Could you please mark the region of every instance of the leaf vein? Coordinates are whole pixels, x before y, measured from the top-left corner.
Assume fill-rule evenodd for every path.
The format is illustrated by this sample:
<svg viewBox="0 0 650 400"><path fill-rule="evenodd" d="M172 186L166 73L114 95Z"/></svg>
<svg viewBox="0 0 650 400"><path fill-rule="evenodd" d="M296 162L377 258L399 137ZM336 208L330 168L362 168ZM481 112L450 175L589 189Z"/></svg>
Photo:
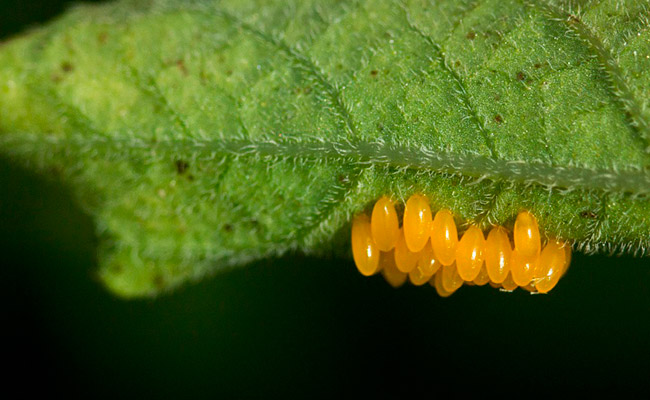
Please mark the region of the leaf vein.
<svg viewBox="0 0 650 400"><path fill-rule="evenodd" d="M427 34L417 27L413 22L408 11L404 5L400 4L405 16L408 25L411 30L418 35L428 43L434 51L435 56L442 69L451 76L455 84L460 95L460 99L468 114L469 119L473 121L484 140L487 147L492 157L496 159L496 153L493 140L490 134L485 127L473 105L470 97L468 93L467 88L460 75L455 69L451 67L447 61L443 47L434 40L431 35Z"/></svg>
<svg viewBox="0 0 650 400"><path fill-rule="evenodd" d="M334 186L322 200L320 204L324 204L323 208L318 210L317 214L314 217L314 222L308 225L299 231L295 237L303 243L309 242L316 231L328 223L330 217L336 213L337 208L343 208L345 202L342 200L351 193L353 187L357 184L365 169L358 169L349 175L347 181L341 185Z"/></svg>
<svg viewBox="0 0 650 400"><path fill-rule="evenodd" d="M304 69L307 73L311 74L324 89L335 110L334 114L341 118L347 133L353 137L357 137L356 128L352 117L342 98L341 92L335 83L330 82L326 74L319 69L313 60L303 54L298 50L288 44L283 40L261 30L243 21L236 16L222 10L217 10L216 13L238 25L246 31L254 35L263 41L275 47L285 53L291 59Z"/></svg>
<svg viewBox="0 0 650 400"><path fill-rule="evenodd" d="M612 95L622 107L626 114L626 120L632 129L631 131L635 140L642 142L646 152L650 154L650 123L644 118L638 101L634 96L628 86L624 76L616 59L595 32L580 19L574 15L550 3L546 0L540 2L528 0L524 0L529 7L536 8L554 19L561 21L584 42L588 45L592 52L596 55L612 86L610 90Z"/></svg>

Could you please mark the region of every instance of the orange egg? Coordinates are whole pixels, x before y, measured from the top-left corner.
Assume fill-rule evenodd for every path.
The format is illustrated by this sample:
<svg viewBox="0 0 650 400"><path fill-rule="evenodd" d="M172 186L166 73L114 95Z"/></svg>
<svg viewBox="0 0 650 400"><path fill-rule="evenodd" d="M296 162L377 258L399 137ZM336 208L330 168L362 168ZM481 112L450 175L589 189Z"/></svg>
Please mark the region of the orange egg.
<svg viewBox="0 0 650 400"><path fill-rule="evenodd" d="M444 209L437 212L431 226L431 241L434 252L439 262L443 265L450 265L454 263L456 256L456 250L458 243L458 239L457 228L451 211Z"/></svg>
<svg viewBox="0 0 650 400"><path fill-rule="evenodd" d="M411 271L415 268L417 263L420 256L419 253L415 253L409 250L406 243L405 238L403 234L403 230L400 230L397 241L394 251L395 263L398 270L405 273L409 273Z"/></svg>
<svg viewBox="0 0 650 400"><path fill-rule="evenodd" d="M476 226L471 226L464 234L458 244L456 252L456 264L459 274L464 281L473 281L479 274L483 264L484 260L485 247L486 243L481 229Z"/></svg>
<svg viewBox="0 0 650 400"><path fill-rule="evenodd" d="M495 283L502 283L506 278L510 270L510 261L512 250L509 238L506 231L503 227L498 226L491 229L486 242L486 246L485 263L487 271L491 281Z"/></svg>
<svg viewBox="0 0 650 400"><path fill-rule="evenodd" d="M386 252L392 250L396 245L399 234L399 225L398 216L393 203L387 196L382 196L375 204L372 212L371 221L371 228L372 236L379 250Z"/></svg>
<svg viewBox="0 0 650 400"><path fill-rule="evenodd" d="M369 219L367 215L363 214L356 216L353 220L351 237L353 257L357 268L362 275L367 276L372 275L378 271L379 259L379 251L372 238Z"/></svg>
<svg viewBox="0 0 650 400"><path fill-rule="evenodd" d="M560 243L555 240L550 240L541 252L540 259L535 272L535 279L534 277L535 288L541 293L546 293L555 287L563 273L566 262L566 253L562 243Z"/></svg>
<svg viewBox="0 0 650 400"><path fill-rule="evenodd" d="M415 268L415 269L410 272L409 272L408 276L411 283L416 286L420 286L425 284L426 283L431 279L433 275L429 274L425 271L418 267Z"/></svg>
<svg viewBox="0 0 650 400"><path fill-rule="evenodd" d="M533 278L540 258L539 254L532 256L525 256L516 248L512 253L510 262L511 270L510 272L513 280L518 286L525 286L529 284Z"/></svg>
<svg viewBox="0 0 650 400"><path fill-rule="evenodd" d="M501 287L503 290L510 291L514 291L518 286L513 279L512 274L513 273L509 273L505 280L502 282Z"/></svg>
<svg viewBox="0 0 650 400"><path fill-rule="evenodd" d="M424 273L432 276L434 274L438 271L441 265L437 259L435 258L433 250L430 243L427 243L421 252L419 253L419 257L417 263L417 268L421 269Z"/></svg>
<svg viewBox="0 0 650 400"><path fill-rule="evenodd" d="M413 252L418 252L422 250L429 239L432 216L428 200L423 196L414 193L407 201L403 217L403 229L407 247Z"/></svg>
<svg viewBox="0 0 650 400"><path fill-rule="evenodd" d="M409 278L412 283L417 286L423 285L425 283L440 269L440 263L435 259L431 245L428 241L422 251L418 253L419 257L415 268L409 272Z"/></svg>
<svg viewBox="0 0 650 400"><path fill-rule="evenodd" d="M539 255L541 248L541 241L538 224L534 216L525 210L519 213L515 222L513 234L515 248L522 256L531 258Z"/></svg>
<svg viewBox="0 0 650 400"><path fill-rule="evenodd" d="M456 265L454 264L448 266L442 266L441 271L441 282L444 289L449 292L453 292L460 288L464 282L458 273Z"/></svg>
<svg viewBox="0 0 650 400"><path fill-rule="evenodd" d="M437 212L433 221L427 198L416 193L408 199L403 217L403 228L399 229L399 221L395 206L388 196L381 197L374 206L371 218L362 214L353 218L351 236L353 257L357 268L363 275L369 276L381 271L386 280L394 287L401 286L408 278L416 287L429 282L441 296L447 297L463 285L490 285L506 291L515 290L518 286L532 293L545 293L555 287L571 263L571 245L552 239L542 250L539 229L535 217L525 210L518 214L513 231L514 248L505 228L498 226L492 227L486 239L478 226L470 226L459 240L455 221L451 212L444 209Z"/></svg>
<svg viewBox="0 0 650 400"><path fill-rule="evenodd" d="M486 269L485 265L484 265L477 276L473 281L473 283L479 286L482 286L490 282L490 279Z"/></svg>
<svg viewBox="0 0 650 400"><path fill-rule="evenodd" d="M407 274L398 270L395 264L395 258L393 252L382 252L381 255L380 266L381 264L381 272L385 279L391 286L395 288L399 287L403 285L407 278Z"/></svg>
<svg viewBox="0 0 650 400"><path fill-rule="evenodd" d="M450 296L454 293L453 292L447 291L442 284L442 269L441 269L431 278L430 283L436 290L439 296L445 298Z"/></svg>

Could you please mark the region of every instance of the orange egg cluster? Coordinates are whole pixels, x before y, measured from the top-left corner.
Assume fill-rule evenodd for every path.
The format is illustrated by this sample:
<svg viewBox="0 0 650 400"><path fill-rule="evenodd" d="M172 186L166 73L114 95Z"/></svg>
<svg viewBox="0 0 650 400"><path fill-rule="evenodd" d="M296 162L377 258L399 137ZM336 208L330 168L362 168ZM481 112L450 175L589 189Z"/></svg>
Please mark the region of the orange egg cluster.
<svg viewBox="0 0 650 400"><path fill-rule="evenodd" d="M356 266L363 275L368 276L381 272L386 280L394 287L401 286L408 278L413 285L419 286L428 282L435 287L440 296L447 297L464 284L475 285L489 285L508 291L521 287L531 292L546 293L556 285L569 266L572 248L566 243L549 238L543 248L537 221L533 215L526 211L520 212L516 219L511 240L506 229L500 226L493 227L485 238L483 231L477 226L471 225L459 239L455 220L451 211L443 209L433 215L426 197L416 194L408 199L404 208L401 229L398 213L392 200L385 196L376 201L370 218L365 213L355 217L352 224L352 251Z"/></svg>

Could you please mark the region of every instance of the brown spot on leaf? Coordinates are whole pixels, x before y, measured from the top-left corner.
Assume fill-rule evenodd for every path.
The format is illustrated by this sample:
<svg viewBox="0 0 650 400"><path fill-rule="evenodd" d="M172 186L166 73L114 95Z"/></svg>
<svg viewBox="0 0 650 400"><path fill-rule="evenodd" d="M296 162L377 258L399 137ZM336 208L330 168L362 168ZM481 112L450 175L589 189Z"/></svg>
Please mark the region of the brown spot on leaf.
<svg viewBox="0 0 650 400"><path fill-rule="evenodd" d="M70 62L66 61L61 64L61 70L66 73L69 73L73 71L74 69L74 67Z"/></svg>
<svg viewBox="0 0 650 400"><path fill-rule="evenodd" d="M189 166L189 165L186 161L182 160L178 159L180 160L176 160L175 163L176 169L178 174L183 174L188 170Z"/></svg>
<svg viewBox="0 0 650 400"><path fill-rule="evenodd" d="M474 40L476 37L476 33L474 31L470 31L466 34L466 38L470 40Z"/></svg>
<svg viewBox="0 0 650 400"><path fill-rule="evenodd" d="M519 71L516 76L517 80L521 81L525 80L526 76L525 75L522 71Z"/></svg>
<svg viewBox="0 0 650 400"><path fill-rule="evenodd" d="M184 60L180 59L176 61L176 65L180 72L185 76L189 75L188 74L188 71L185 65Z"/></svg>
<svg viewBox="0 0 650 400"><path fill-rule="evenodd" d="M499 124L503 123L503 118L500 114L496 114L498 115L495 115L494 120L497 124Z"/></svg>
<svg viewBox="0 0 650 400"><path fill-rule="evenodd" d="M585 210L580 213L580 216L584 218L595 219L597 218L597 214L594 212L589 210Z"/></svg>
<svg viewBox="0 0 650 400"><path fill-rule="evenodd" d="M378 71L376 70L372 70L371 72L370 70L370 74L372 77L376 77L378 75Z"/></svg>
<svg viewBox="0 0 650 400"><path fill-rule="evenodd" d="M97 39L99 43L103 45L104 44L106 43L108 38L108 34L106 32L102 32L98 35Z"/></svg>
<svg viewBox="0 0 650 400"><path fill-rule="evenodd" d="M227 232L232 232L233 230L233 229L232 225L228 224L224 224L226 225L223 225L223 230Z"/></svg>
<svg viewBox="0 0 650 400"><path fill-rule="evenodd" d="M536 63L535 65L534 63L534 67L537 69L538 69L542 66L541 65L540 63Z"/></svg>

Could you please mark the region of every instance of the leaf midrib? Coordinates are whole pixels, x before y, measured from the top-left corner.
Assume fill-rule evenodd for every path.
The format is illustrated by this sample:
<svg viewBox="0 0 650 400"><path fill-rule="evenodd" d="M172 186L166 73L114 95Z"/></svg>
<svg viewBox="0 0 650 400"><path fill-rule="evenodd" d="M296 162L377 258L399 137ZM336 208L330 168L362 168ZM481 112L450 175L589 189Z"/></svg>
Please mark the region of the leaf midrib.
<svg viewBox="0 0 650 400"><path fill-rule="evenodd" d="M219 155L242 157L272 157L336 162L353 166L385 166L400 170L416 170L468 176L481 180L504 181L519 184L538 184L550 189L565 190L578 189L608 193L617 193L638 197L650 194L650 174L639 168L631 166L624 168L592 168L584 166L558 166L539 161L495 159L475 153L457 153L441 151L425 146L391 144L381 141L345 140L335 141L304 135L305 140L287 139L281 141L238 139L234 140L176 139L159 139L155 143L139 138L120 138L108 136L78 136L62 137L31 134L5 134L0 136L0 143L14 148L11 144L33 148L40 145L45 148L56 146L68 149L72 146L102 151L110 158L121 159L136 156L132 152L149 153L153 150L190 153L210 158Z"/></svg>

